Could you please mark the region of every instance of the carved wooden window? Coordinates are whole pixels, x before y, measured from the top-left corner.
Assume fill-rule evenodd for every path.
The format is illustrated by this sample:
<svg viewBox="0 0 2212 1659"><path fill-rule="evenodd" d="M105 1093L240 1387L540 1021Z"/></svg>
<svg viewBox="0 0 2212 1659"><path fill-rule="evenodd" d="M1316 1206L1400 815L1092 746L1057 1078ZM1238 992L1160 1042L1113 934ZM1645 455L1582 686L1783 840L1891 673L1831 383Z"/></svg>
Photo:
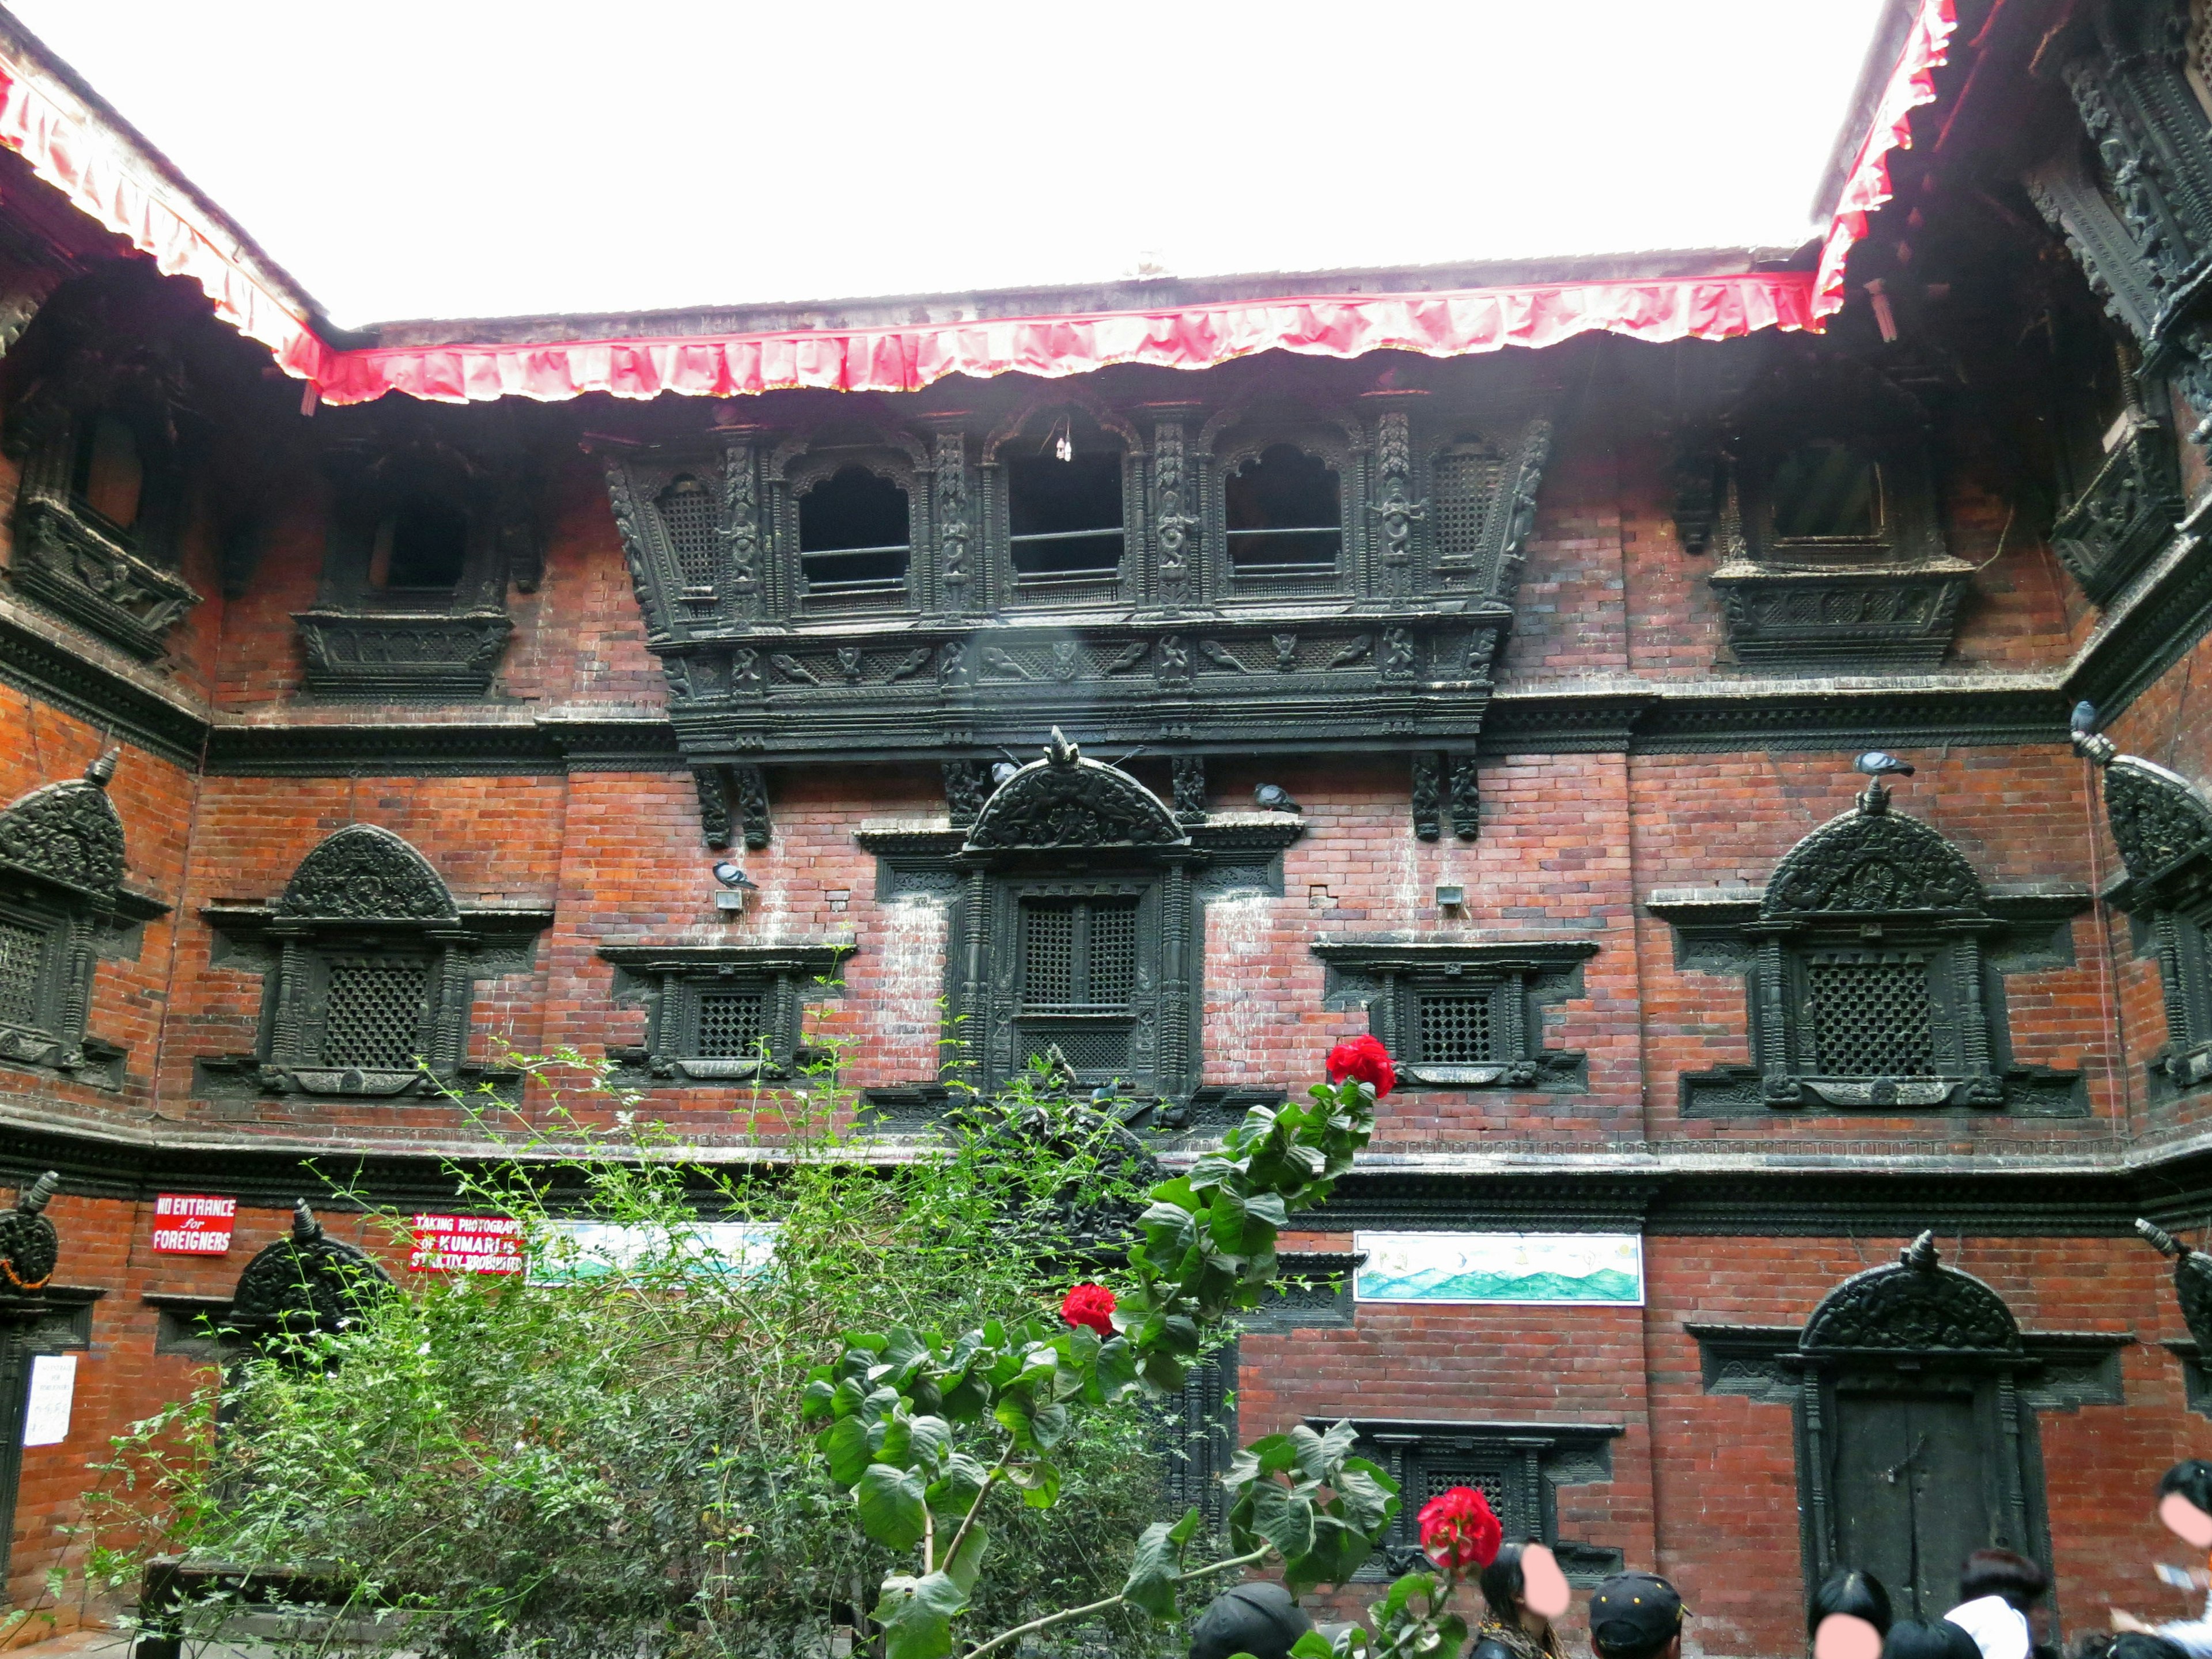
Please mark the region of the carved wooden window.
<svg viewBox="0 0 2212 1659"><path fill-rule="evenodd" d="M799 499L799 556L802 575L808 595L860 597L904 593L912 556L908 493L897 483L863 466L850 465L813 484Z"/></svg>
<svg viewBox="0 0 2212 1659"><path fill-rule="evenodd" d="M1024 1063L1056 1046L1079 1074L1125 1073L1130 1065L1137 1011L1133 1002L1139 978L1138 896L1119 895L1078 899L1027 897L1021 901L1019 1014Z"/></svg>
<svg viewBox="0 0 2212 1659"><path fill-rule="evenodd" d="M1433 528L1438 574L1476 573L1492 550L1492 514L1499 507L1498 493L1506 463L1504 456L1487 444L1468 442L1455 445L1437 455L1433 465Z"/></svg>
<svg viewBox="0 0 2212 1659"><path fill-rule="evenodd" d="M1885 527L1882 471L1878 463L1850 443L1821 440L1802 444L1782 455L1768 479L1767 498L1776 541L1795 545L1864 544L1881 536Z"/></svg>
<svg viewBox="0 0 2212 1659"><path fill-rule="evenodd" d="M1364 1004L1372 1032L1399 1058L1401 1082L1411 1087L1579 1089L1586 1059L1581 1051L1546 1048L1540 1006L1578 991L1580 964L1597 946L1584 940L1547 940L1515 944L1323 939L1312 948L1333 969L1330 1005Z"/></svg>
<svg viewBox="0 0 2212 1659"><path fill-rule="evenodd" d="M470 525L466 513L433 496L406 499L378 522L370 550L367 578L368 589L387 597L450 599L466 575L469 557Z"/></svg>
<svg viewBox="0 0 2212 1659"><path fill-rule="evenodd" d="M1355 1420L1356 1453L1382 1468L1398 1484L1403 1503L1380 1548L1354 1576L1361 1581L1386 1579L1413 1569L1421 1560L1418 1512L1430 1499L1460 1486L1481 1491L1509 1539L1540 1539L1551 1547L1571 1580L1590 1583L1620 1568L1623 1553L1616 1547L1559 1539L1555 1486L1607 1480L1611 1475L1610 1442L1622 1431L1618 1425L1383 1420ZM1309 1419L1308 1426L1323 1432L1334 1425L1329 1419Z"/></svg>
<svg viewBox="0 0 2212 1659"><path fill-rule="evenodd" d="M2212 1079L2212 944L2208 944L2205 922L2212 906L2189 911L2162 908L2151 913L2151 930L2160 970L2168 1036L2161 1066L2170 1081L2186 1088Z"/></svg>
<svg viewBox="0 0 2212 1659"><path fill-rule="evenodd" d="M264 1091L384 1098L431 1091L438 1083L489 1075L468 1061L470 1015L478 981L527 969L533 937L551 920L549 912L461 910L434 868L403 839L375 826L354 824L337 831L303 857L283 893L266 907L215 907L204 914L225 942L216 965L258 970L264 975L262 1016L255 1054L202 1059L198 1087L207 1094Z"/></svg>
<svg viewBox="0 0 2212 1659"><path fill-rule="evenodd" d="M806 1006L839 991L834 978L844 946L606 946L600 954L617 965L617 1000L643 1002L647 1010L647 1042L635 1048L609 1050L631 1083L647 1085L717 1083L791 1077L811 1057L803 1042Z"/></svg>
<svg viewBox="0 0 2212 1659"><path fill-rule="evenodd" d="M1231 581L1238 586L1261 588L1334 578L1339 571L1343 543L1340 476L1326 460L1290 443L1274 443L1233 465L1222 481L1224 539Z"/></svg>
<svg viewBox="0 0 2212 1659"><path fill-rule="evenodd" d="M102 412L80 423L71 473L71 491L77 502L122 532L135 528L141 514L146 474L137 434L131 423L114 414Z"/></svg>
<svg viewBox="0 0 2212 1659"><path fill-rule="evenodd" d="M1006 459L1010 553L1018 595L1042 596L1056 586L1112 580L1120 575L1124 550L1123 460L1118 448L1102 447L1098 438L1079 445L1070 426L1063 425L1048 442L1068 444L1068 453L1013 454Z"/></svg>
<svg viewBox="0 0 2212 1659"><path fill-rule="evenodd" d="M696 476L680 473L654 499L654 507L674 559L684 594L700 593L711 599L722 573L724 546L720 532L718 507L712 489Z"/></svg>
<svg viewBox="0 0 2212 1659"><path fill-rule="evenodd" d="M1946 1004L1939 1010L1935 988L1950 978L1945 951L1939 948L1917 950L1833 949L1796 952L1798 1038L1806 1070L1816 1075L1839 1078L1930 1078L1960 1068L1955 1012Z"/></svg>

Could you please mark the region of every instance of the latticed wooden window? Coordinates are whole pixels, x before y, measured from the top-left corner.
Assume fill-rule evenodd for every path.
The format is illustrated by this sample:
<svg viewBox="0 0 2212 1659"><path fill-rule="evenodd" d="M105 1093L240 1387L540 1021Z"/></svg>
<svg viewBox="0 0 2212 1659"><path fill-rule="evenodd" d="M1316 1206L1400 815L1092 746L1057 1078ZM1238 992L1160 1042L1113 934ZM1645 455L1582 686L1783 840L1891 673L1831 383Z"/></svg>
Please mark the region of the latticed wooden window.
<svg viewBox="0 0 2212 1659"><path fill-rule="evenodd" d="M420 957L372 957L332 960L328 965L321 1023L322 1031L319 1059L322 1066L404 1071L413 1066L423 1049L430 990L429 963Z"/></svg>
<svg viewBox="0 0 2212 1659"><path fill-rule="evenodd" d="M712 587L717 578L721 546L713 495L699 479L687 476L676 478L658 497L655 503L683 583L688 587Z"/></svg>
<svg viewBox="0 0 2212 1659"><path fill-rule="evenodd" d="M773 996L765 988L740 989L709 989L696 994L696 1042L690 1052L702 1058L743 1059L759 1055L763 1040L772 1040Z"/></svg>
<svg viewBox="0 0 2212 1659"><path fill-rule="evenodd" d="M42 1030L46 1019L51 933L46 929L9 918L0 918L0 1024Z"/></svg>
<svg viewBox="0 0 2212 1659"><path fill-rule="evenodd" d="M1480 1063L1497 1058L1492 1018L1492 996L1490 992L1419 993L1415 998L1418 1020L1415 1060L1424 1064Z"/></svg>
<svg viewBox="0 0 2212 1659"><path fill-rule="evenodd" d="M1438 558L1447 564L1471 563L1484 549L1490 508L1503 463L1498 457L1476 449L1449 452L1437 458L1433 471L1434 527Z"/></svg>
<svg viewBox="0 0 2212 1659"><path fill-rule="evenodd" d="M1815 1073L1828 1077L1909 1077L1937 1075L1935 1015L1927 959L1908 952L1824 952L1809 959L1805 967L1805 1013L1812 1038Z"/></svg>
<svg viewBox="0 0 2212 1659"><path fill-rule="evenodd" d="M1133 999L1138 986L1138 902L1134 896L1073 901L1025 901L1021 908L1022 951L1020 1007L1027 1059L1055 1046L1078 1071L1104 1071L1127 1065L1133 1028Z"/></svg>

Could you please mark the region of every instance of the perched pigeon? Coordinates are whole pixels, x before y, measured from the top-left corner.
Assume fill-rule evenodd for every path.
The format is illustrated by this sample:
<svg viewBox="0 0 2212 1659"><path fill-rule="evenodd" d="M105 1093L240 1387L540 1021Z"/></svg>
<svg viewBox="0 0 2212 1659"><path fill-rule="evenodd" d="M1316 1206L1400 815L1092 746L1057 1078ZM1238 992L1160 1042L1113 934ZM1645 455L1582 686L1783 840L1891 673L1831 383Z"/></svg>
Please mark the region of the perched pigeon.
<svg viewBox="0 0 2212 1659"><path fill-rule="evenodd" d="M2092 734L2097 730L2098 712L2093 702L2084 700L2077 702L2072 712L2069 728L2074 734L2085 736Z"/></svg>
<svg viewBox="0 0 2212 1659"><path fill-rule="evenodd" d="M1860 754L1854 763L1855 769L1871 777L1887 775L1913 775L1916 769L1887 751L1871 750Z"/></svg>
<svg viewBox="0 0 2212 1659"><path fill-rule="evenodd" d="M1264 782L1255 788L1255 800L1262 810L1295 813L1300 810L1297 803L1280 785Z"/></svg>

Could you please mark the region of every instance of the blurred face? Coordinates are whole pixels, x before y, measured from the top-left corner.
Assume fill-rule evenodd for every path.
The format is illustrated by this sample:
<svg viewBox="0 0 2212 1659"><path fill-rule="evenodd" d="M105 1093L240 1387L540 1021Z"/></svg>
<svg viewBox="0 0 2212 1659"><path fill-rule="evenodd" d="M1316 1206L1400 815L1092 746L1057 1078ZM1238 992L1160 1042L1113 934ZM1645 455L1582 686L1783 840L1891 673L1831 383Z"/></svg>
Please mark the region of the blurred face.
<svg viewBox="0 0 2212 1659"><path fill-rule="evenodd" d="M1869 1621L1853 1615L1837 1613L1824 1618L1815 1633L1814 1646L1814 1659L1879 1659L1884 1642L1881 1634Z"/></svg>
<svg viewBox="0 0 2212 1659"><path fill-rule="evenodd" d="M2196 1548L2212 1549L2212 1517L2179 1492L2170 1492L2160 1500L2158 1510L2160 1517L2174 1534Z"/></svg>
<svg viewBox="0 0 2212 1659"><path fill-rule="evenodd" d="M1525 1547L1520 1562L1524 1581L1523 1606L1548 1620L1559 1619L1567 1612L1571 1599L1569 1586L1553 1552L1546 1546L1536 1542Z"/></svg>

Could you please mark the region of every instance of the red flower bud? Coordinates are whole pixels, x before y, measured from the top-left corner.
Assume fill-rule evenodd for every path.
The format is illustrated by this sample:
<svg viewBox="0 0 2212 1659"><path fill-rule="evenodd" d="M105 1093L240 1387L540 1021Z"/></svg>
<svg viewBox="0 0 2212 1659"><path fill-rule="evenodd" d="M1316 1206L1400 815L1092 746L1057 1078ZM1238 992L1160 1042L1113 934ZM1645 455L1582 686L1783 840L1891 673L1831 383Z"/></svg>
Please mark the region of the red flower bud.
<svg viewBox="0 0 2212 1659"><path fill-rule="evenodd" d="M1395 1082L1395 1066L1385 1046L1371 1035L1364 1035L1334 1047L1328 1054L1327 1067L1330 1081L1336 1083L1349 1078L1372 1085L1378 1099L1392 1091Z"/></svg>
<svg viewBox="0 0 2212 1659"><path fill-rule="evenodd" d="M1097 1333L1102 1339L1112 1339L1116 1333L1110 1319L1117 1304L1111 1290L1097 1284L1086 1282L1075 1285L1063 1300L1060 1310L1064 1320L1072 1326L1087 1328Z"/></svg>
<svg viewBox="0 0 2212 1659"><path fill-rule="evenodd" d="M1480 1491L1463 1486L1454 1487L1431 1499L1419 1510L1419 1525L1423 1551L1440 1566L1484 1568L1494 1562L1502 1541L1502 1526Z"/></svg>

